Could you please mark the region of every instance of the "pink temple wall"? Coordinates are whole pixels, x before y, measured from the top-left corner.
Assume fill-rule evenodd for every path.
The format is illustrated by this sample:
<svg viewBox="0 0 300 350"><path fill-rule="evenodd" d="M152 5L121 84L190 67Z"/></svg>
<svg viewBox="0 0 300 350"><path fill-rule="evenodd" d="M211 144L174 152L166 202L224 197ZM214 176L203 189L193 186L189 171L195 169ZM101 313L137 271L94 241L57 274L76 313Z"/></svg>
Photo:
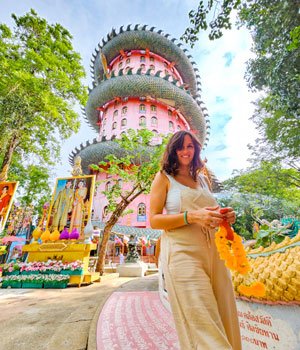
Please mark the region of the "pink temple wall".
<svg viewBox="0 0 300 350"><path fill-rule="evenodd" d="M110 72L114 71L115 75L118 75L120 69L123 69L124 73L128 71L131 67L133 74L140 68L142 68L141 74L146 73L148 69L152 68L151 74L155 74L159 69L161 72L161 78L168 74L172 76L175 79L179 80L178 85L183 83L182 79L179 74L175 67L173 67L173 63L166 60L158 55L151 52L147 53L141 50L133 50L128 52L123 56L121 55L117 56L109 65Z"/></svg>
<svg viewBox="0 0 300 350"><path fill-rule="evenodd" d="M150 210L149 196L143 194L138 197L129 205L127 209L132 209L134 213L131 213L119 219L118 224L122 225L140 227L150 227L149 218L149 208ZM107 177L107 174L103 173L98 173L96 179L96 188L93 201L93 220L106 221L109 217L105 212L105 208L107 204L107 200L102 192L106 190L109 182L112 186L119 179L116 177ZM130 189L130 184L123 184L121 189L126 190ZM141 204L139 209L139 204L143 203L145 207L145 216ZM141 215L137 215L139 211Z"/></svg>
<svg viewBox="0 0 300 350"><path fill-rule="evenodd" d="M173 108L163 103L150 98L143 97L137 98L132 97L120 99L116 95L116 99L99 108L99 120L101 120L99 127L99 141L104 137L108 140L114 136L118 137L129 128L133 129L146 128L160 134L166 134L173 133L179 130L190 129L183 115ZM183 82L177 70L173 67L173 63L153 53L140 50L132 50L131 52L123 53L116 57L108 66L109 70L117 75L120 69L125 69L133 68L133 74L140 68L142 64L145 65L142 71L145 74L152 64L153 66L151 74L155 74L158 70L162 70L161 78L168 74L179 80L178 84L182 84ZM149 195L141 195L129 205L127 209L132 209L133 213L129 214L124 217L119 219L118 224L127 226L144 227L150 227L149 219L150 201ZM106 221L108 217L104 212L104 209L107 204L107 199L102 193L106 188L108 182L114 183L118 178L107 178L107 174L98 172L96 180L96 187L93 202L93 220ZM122 190L130 189L130 184L122 184ZM141 123L141 117L145 117L144 123ZM155 123L153 117L157 118Z"/></svg>
<svg viewBox="0 0 300 350"><path fill-rule="evenodd" d="M104 136L109 140L113 136L119 137L122 132L126 132L127 129L138 129L144 127L162 134L172 133L181 129L187 129L188 125L185 119L180 113L166 105L164 105L153 100L148 102L137 98L128 98L130 99L120 102L112 102L106 105L102 117L102 121L99 132L99 136L100 138ZM145 124L141 124L142 120L141 117L145 117ZM154 123L155 119L153 117L157 118L156 120L156 124Z"/></svg>

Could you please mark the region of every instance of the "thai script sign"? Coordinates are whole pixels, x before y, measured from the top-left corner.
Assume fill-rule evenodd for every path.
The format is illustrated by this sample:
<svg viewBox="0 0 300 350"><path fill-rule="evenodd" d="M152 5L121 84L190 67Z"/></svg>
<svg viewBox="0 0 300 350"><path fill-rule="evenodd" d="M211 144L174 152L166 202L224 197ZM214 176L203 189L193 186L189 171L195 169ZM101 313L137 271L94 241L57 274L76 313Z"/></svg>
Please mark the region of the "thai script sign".
<svg viewBox="0 0 300 350"><path fill-rule="evenodd" d="M240 328L243 347L243 350L267 349L278 350L295 350L300 349L300 341L299 337L300 333L300 306L292 305L269 305L246 302L248 301L237 300L237 305Z"/></svg>

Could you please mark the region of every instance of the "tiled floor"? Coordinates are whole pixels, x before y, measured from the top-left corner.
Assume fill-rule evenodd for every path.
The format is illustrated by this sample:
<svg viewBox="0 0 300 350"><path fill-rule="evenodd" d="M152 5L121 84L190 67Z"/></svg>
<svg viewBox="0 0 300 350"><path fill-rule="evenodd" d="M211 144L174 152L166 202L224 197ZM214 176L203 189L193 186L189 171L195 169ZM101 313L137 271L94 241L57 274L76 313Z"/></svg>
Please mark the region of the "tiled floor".
<svg viewBox="0 0 300 350"><path fill-rule="evenodd" d="M175 350L179 349L177 337L172 316L169 311L165 309L160 300L158 292L150 291L143 291L139 292L114 292L109 298L105 304L100 315L97 326L97 350Z"/></svg>

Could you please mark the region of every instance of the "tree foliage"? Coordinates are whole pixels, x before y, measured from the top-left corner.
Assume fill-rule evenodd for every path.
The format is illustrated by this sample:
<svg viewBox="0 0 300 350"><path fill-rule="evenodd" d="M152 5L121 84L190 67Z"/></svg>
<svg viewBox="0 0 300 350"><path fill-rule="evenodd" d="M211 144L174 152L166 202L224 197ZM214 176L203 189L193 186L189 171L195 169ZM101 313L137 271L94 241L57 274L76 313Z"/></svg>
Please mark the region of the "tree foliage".
<svg viewBox="0 0 300 350"><path fill-rule="evenodd" d="M242 193L254 193L266 196L282 199L293 202L300 207L300 180L299 173L294 169L286 169L282 168L280 163L264 161L260 165L259 167L238 172L235 176L227 180L223 184L227 190L235 189Z"/></svg>
<svg viewBox="0 0 300 350"><path fill-rule="evenodd" d="M254 43L252 49L256 57L249 60L246 72L246 79L250 88L255 92L263 91L264 95L256 103L257 107L252 119L256 125L260 135L256 149L263 148L266 144L271 150L274 158L283 160L290 166L294 166L300 158L300 142L299 131L300 127L299 110L300 57L299 38L295 33L299 30L300 16L298 2L291 0L286 1L276 0L271 2L264 0L250 2L250 6L244 5L239 14L240 22L251 31Z"/></svg>
<svg viewBox="0 0 300 350"><path fill-rule="evenodd" d="M232 28L232 24L230 16L232 11L238 8L241 3L241 0L210 0L206 1L200 0L197 10L198 11L192 10L189 13L189 17L191 26L187 28L181 38L184 41L188 43L193 47L195 44L195 42L199 40L198 36L200 31L210 29L209 38L212 40L220 38L223 34L223 30L230 29Z"/></svg>
<svg viewBox="0 0 300 350"><path fill-rule="evenodd" d="M35 214L41 214L44 203L48 202L51 195L51 189L49 184L50 174L49 168L45 168L43 165L27 164L26 165L20 160L15 157L11 165L10 178L11 181L19 181L19 184L17 192L17 198L20 202L23 207L27 207L33 205Z"/></svg>
<svg viewBox="0 0 300 350"><path fill-rule="evenodd" d="M167 137L162 138L159 144L153 144L153 138L157 137L154 133L146 129L135 130L129 129L126 134L123 134L121 139L115 140L124 151L124 156L119 158L113 154L106 157L107 161L103 161L96 165L90 165L91 169L109 174L112 176L110 180L112 184L111 188L103 192L108 200L108 207L109 218L105 224L101 246L99 252L99 257L96 270L102 275L104 270L105 258L109 238L111 230L121 216L126 214L126 210L129 204L142 193L149 193L151 185L155 175L160 170L160 161L167 141ZM120 179L123 185L126 184L126 191L120 184Z"/></svg>
<svg viewBox="0 0 300 350"><path fill-rule="evenodd" d="M274 220L279 220L284 217L291 216L297 217L299 214L299 206L293 201L284 199L279 197L275 197L254 193L246 193L240 192L236 189L232 189L224 193L222 197L218 199L219 204L224 207L229 206L233 207L235 210L237 215L235 224L233 225L236 232L247 239L251 239L254 238L253 233L253 224L259 220L257 219L264 219L270 222Z"/></svg>
<svg viewBox="0 0 300 350"><path fill-rule="evenodd" d="M66 29L59 24L50 25L33 10L28 13L19 17L12 15L16 26L12 30L4 24L0 24L0 127L1 131L0 142L0 153L2 161L0 172L6 165L8 169L14 157L24 160L30 156L30 164L43 164L45 168L56 161L60 150L61 139L65 139L78 130L79 126L78 114L72 108L77 102L84 104L87 97L87 92L81 81L85 74L81 62L80 55L74 51L71 42L72 36Z"/></svg>
<svg viewBox="0 0 300 350"><path fill-rule="evenodd" d="M238 23L249 29L252 33L254 58L249 60L246 73L246 78L249 88L257 92L262 92L263 96L256 102L256 109L253 119L259 133L256 146L252 146L256 162L266 158L280 160L290 167L299 168L300 144L299 130L300 126L299 109L300 26L299 2L294 0L276 0L272 1L264 0L210 0L205 7L204 2L200 0L198 9L189 13L191 26L187 29L182 38L193 46L198 39L199 32L210 27L209 37L214 40L222 35L224 29L230 29L232 25L230 15L237 9ZM212 20L208 23L210 16Z"/></svg>

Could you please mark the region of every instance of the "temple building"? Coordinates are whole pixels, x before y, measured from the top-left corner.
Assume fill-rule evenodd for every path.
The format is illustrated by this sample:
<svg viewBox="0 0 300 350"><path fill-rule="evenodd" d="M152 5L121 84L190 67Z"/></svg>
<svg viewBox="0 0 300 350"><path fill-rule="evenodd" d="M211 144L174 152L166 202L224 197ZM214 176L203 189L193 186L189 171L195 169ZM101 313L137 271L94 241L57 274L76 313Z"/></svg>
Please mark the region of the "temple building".
<svg viewBox="0 0 300 350"><path fill-rule="evenodd" d="M201 84L198 70L187 50L176 40L154 27L148 29L146 25L128 25L125 29L123 25L117 32L114 28L98 45L92 58L91 70L93 81L93 87L89 92L89 97L84 113L86 120L97 133L97 137L91 142L87 141L86 145L81 144L80 149L75 149L70 156L70 163L73 164L75 157L79 155L82 160L82 168L85 174L91 173L89 164L97 164L107 156L112 153L120 155L122 151L113 140L129 129L147 128L157 134L157 142L159 142L159 134L173 133L179 130L189 130L196 134L204 148L208 140L209 128L208 114L201 97ZM134 212L120 219L117 226L119 232L130 233L134 230L143 229L143 235L156 230L150 230L149 219L149 195L141 195L128 206ZM101 191L108 190L118 180L122 187L121 179L112 179L106 173L97 173L92 220L100 226L106 216L106 210L107 200ZM220 185L209 170L205 168L206 174L209 178L215 191L219 191Z"/></svg>

